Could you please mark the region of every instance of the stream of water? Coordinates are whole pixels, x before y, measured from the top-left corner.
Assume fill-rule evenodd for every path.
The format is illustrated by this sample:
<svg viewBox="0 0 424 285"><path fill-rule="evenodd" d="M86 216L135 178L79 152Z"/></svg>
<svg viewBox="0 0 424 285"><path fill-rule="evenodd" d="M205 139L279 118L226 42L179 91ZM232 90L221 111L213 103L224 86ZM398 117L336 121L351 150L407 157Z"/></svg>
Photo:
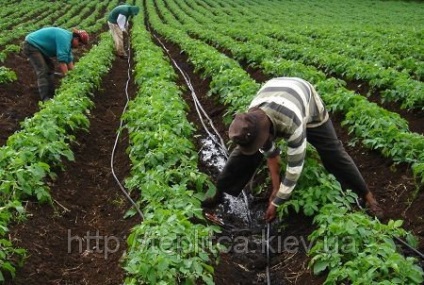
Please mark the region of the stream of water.
<svg viewBox="0 0 424 285"><path fill-rule="evenodd" d="M224 197L224 203L218 206L215 213L219 216L226 215L233 215L232 220L243 225L245 227L252 227L252 215L249 206L252 197L247 193L243 190L241 194L237 197L231 195L225 194ZM200 152L200 157L203 162L208 166L220 171L222 170L226 162L226 156L220 147L216 142L216 138L207 137L202 139L201 138L202 148Z"/></svg>

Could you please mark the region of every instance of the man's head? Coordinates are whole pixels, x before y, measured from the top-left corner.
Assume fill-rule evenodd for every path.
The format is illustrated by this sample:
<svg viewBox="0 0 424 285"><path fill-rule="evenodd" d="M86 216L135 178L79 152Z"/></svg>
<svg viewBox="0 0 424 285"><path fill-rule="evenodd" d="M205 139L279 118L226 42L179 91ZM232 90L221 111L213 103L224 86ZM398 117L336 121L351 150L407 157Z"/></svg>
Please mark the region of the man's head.
<svg viewBox="0 0 424 285"><path fill-rule="evenodd" d="M266 114L259 108L255 108L250 110L246 113L240 113L236 115L229 128L229 138L238 145L241 152L247 155L251 155L257 152L266 142L270 136L270 129L271 123Z"/></svg>
<svg viewBox="0 0 424 285"><path fill-rule="evenodd" d="M84 30L73 29L73 35L72 46L74 47L78 47L80 43L86 45L87 45L89 41L89 37L88 33Z"/></svg>
<svg viewBox="0 0 424 285"><path fill-rule="evenodd" d="M136 15L138 15L140 8L137 6L130 6L130 8L131 14L135 16Z"/></svg>

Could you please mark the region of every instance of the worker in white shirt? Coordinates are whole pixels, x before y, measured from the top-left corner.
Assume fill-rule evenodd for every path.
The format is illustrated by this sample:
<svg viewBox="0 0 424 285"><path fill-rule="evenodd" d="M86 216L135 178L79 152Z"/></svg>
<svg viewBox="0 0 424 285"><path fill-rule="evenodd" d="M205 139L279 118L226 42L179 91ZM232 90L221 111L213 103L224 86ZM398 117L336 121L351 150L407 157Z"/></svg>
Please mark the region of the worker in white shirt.
<svg viewBox="0 0 424 285"><path fill-rule="evenodd" d="M139 12L139 7L125 4L124 5L120 5L114 8L110 13L108 17L108 25L114 40L116 52L119 57L124 58L129 58L124 48L123 33L128 33L128 22L131 16L136 16Z"/></svg>

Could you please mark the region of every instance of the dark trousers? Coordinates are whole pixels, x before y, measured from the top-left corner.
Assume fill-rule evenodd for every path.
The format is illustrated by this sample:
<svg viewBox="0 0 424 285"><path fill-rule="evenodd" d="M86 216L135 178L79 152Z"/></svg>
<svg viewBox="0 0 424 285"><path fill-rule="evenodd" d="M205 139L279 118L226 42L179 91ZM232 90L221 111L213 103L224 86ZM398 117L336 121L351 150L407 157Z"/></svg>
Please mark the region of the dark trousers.
<svg viewBox="0 0 424 285"><path fill-rule="evenodd" d="M54 72L55 68L54 63L48 56L46 56L35 47L27 42L25 41L23 44L23 52L28 58L36 73L37 79L38 88L41 100L46 100L53 97L55 92L54 83Z"/></svg>
<svg viewBox="0 0 424 285"><path fill-rule="evenodd" d="M331 119L319 127L311 128L307 128L307 141L315 147L320 156L322 162L327 171L334 175L341 185L343 189L352 189L359 197L363 197L369 191L365 181L354 162L344 148L341 142L337 137ZM245 186L250 180L261 163L264 156L259 151L252 155L243 155L236 147L232 152L224 168L217 178L217 192L222 194L224 192L234 196L238 196Z"/></svg>

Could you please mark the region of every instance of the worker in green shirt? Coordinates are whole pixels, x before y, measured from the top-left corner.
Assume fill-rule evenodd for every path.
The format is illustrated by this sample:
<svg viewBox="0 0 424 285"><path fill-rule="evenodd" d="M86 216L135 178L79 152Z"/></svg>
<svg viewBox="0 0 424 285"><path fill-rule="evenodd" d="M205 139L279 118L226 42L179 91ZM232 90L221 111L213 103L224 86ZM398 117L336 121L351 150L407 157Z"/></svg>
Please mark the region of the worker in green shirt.
<svg viewBox="0 0 424 285"><path fill-rule="evenodd" d="M68 71L74 68L72 49L80 46L80 44L88 45L89 37L87 31L74 29L72 32L58 27L45 27L27 35L23 44L23 53L27 56L35 71L37 76L37 82L41 100L45 101L53 97L55 89L53 79L55 72L55 65L52 59L54 56L58 60L61 73L58 74L61 76L65 76Z"/></svg>
<svg viewBox="0 0 424 285"><path fill-rule="evenodd" d="M110 13L108 17L108 25L114 41L117 55L122 58L129 58L125 50L124 51L123 33L128 33L128 22L130 17L138 14L140 9L136 6L133 6L126 4L120 5L114 8Z"/></svg>

